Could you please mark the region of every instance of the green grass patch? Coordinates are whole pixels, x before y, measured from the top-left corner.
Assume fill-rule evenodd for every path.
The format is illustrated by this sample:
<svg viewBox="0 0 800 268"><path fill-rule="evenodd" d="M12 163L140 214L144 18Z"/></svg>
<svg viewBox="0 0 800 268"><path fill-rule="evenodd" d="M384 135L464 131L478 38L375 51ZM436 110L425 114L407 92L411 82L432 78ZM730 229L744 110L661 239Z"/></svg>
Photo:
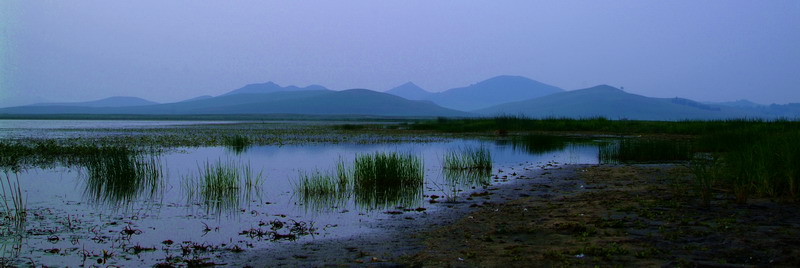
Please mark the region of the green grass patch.
<svg viewBox="0 0 800 268"><path fill-rule="evenodd" d="M388 153L382 152L377 152L372 154L365 154L357 155L354 162L353 175L354 190L356 203L361 206L369 209L386 207L399 205L408 206L413 204L421 198L424 178L424 167L421 157L416 156L409 153L403 154L395 152Z"/></svg>

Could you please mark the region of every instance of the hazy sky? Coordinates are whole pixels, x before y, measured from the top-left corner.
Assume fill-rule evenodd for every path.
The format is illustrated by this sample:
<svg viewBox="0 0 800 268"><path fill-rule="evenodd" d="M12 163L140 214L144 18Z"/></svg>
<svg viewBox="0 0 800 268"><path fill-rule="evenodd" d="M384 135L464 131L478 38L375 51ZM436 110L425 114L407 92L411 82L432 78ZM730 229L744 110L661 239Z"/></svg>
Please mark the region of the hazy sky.
<svg viewBox="0 0 800 268"><path fill-rule="evenodd" d="M382 91L410 80L432 92L467 85L498 75L520 75L570 90L605 84L624 87L627 92L657 97L684 97L704 101L724 101L744 98L763 103L800 102L800 1L705 1L701 0L671 1L465 1L404 0L400 1L172 1L72 1L2 0L0 10L0 106L39 98L54 101L90 100L119 95L141 97L161 102L181 100L201 95L218 95L249 83L272 81L282 85L320 84L333 89L366 88Z"/></svg>

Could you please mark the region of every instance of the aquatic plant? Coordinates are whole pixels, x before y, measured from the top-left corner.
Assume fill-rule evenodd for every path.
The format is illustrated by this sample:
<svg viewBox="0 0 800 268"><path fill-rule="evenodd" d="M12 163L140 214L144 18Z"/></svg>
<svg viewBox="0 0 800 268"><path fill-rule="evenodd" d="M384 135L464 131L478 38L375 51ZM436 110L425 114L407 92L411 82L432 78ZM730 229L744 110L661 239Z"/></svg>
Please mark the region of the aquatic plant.
<svg viewBox="0 0 800 268"><path fill-rule="evenodd" d="M234 211L239 205L241 199L249 199L254 191L257 193L262 184L262 173L255 174L251 169L249 163L243 164L238 164L231 160L227 161L218 160L215 162L207 162L203 165L198 167L198 173L184 177L182 185L189 201L197 200L201 201L206 205L208 209L216 212L229 211Z"/></svg>
<svg viewBox="0 0 800 268"><path fill-rule="evenodd" d="M384 152L377 152L372 154L361 154L356 156L354 163L354 174L353 179L356 204L369 209L399 205L411 205L420 200L424 178L424 166L421 158L408 153L402 154L395 152L388 153Z"/></svg>
<svg viewBox="0 0 800 268"><path fill-rule="evenodd" d="M11 175L7 172L0 173L5 176L0 181L0 198L2 198L3 212L6 219L10 220L9 226L19 229L24 225L27 220L27 203L24 198L22 188L20 184L18 174L14 172L14 180L11 179Z"/></svg>
<svg viewBox="0 0 800 268"><path fill-rule="evenodd" d="M314 170L312 173L301 171L298 176L298 180L293 183L294 191L306 207L316 211L323 211L341 205L347 201L352 191L351 187L353 178L352 169L348 168L341 157L337 163L336 171L326 171Z"/></svg>
<svg viewBox="0 0 800 268"><path fill-rule="evenodd" d="M487 170L491 170L492 166L491 152L483 146L478 147L463 147L456 151L449 151L444 155L443 164L443 169L464 169Z"/></svg>
<svg viewBox="0 0 800 268"><path fill-rule="evenodd" d="M104 202L115 206L133 201L146 193L151 199L160 191L164 182L161 161L157 155L150 155L136 154L124 149L107 149L95 156L86 158L82 160L87 170L85 194L96 202Z"/></svg>
<svg viewBox="0 0 800 268"><path fill-rule="evenodd" d="M247 136L239 134L235 134L237 135L225 136L223 139L223 144L228 148L234 152L239 154L247 150L252 144L251 139Z"/></svg>

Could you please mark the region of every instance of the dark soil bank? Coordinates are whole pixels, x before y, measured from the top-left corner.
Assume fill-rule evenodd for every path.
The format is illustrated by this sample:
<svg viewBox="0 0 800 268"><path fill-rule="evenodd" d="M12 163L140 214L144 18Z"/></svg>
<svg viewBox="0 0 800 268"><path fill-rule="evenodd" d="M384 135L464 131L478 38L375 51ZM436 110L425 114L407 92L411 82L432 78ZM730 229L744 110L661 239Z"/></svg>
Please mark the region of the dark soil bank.
<svg viewBox="0 0 800 268"><path fill-rule="evenodd" d="M228 264L238 266L270 267L279 266L446 266L467 267L596 266L737 267L755 266L800 267L800 216L798 205L753 199L747 204L736 204L727 193L719 192L709 206L703 206L691 186L691 177L685 167L668 165L606 166L570 165L546 170L507 171L511 182L463 196L454 202L435 203L426 212L404 212L387 221L376 223L378 229L383 231L345 239L288 244L278 249L242 253Z"/></svg>

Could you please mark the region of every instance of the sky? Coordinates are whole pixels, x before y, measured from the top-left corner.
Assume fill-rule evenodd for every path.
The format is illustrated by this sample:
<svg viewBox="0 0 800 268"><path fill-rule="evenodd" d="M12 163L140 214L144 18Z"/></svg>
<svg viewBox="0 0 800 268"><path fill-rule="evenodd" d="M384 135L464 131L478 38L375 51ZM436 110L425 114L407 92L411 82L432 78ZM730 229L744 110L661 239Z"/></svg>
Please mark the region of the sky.
<svg viewBox="0 0 800 268"><path fill-rule="evenodd" d="M519 75L569 90L605 84L624 88L627 92L654 97L683 97L701 101L727 101L746 99L765 104L800 102L800 0L745 1L737 0L605 1L533 1L412 0L228 1L178 0L110 1L4 0L0 3L0 107L43 101L83 101L115 96L136 96L160 102L177 101L203 95L218 95L251 83L272 81L281 85L323 85L332 89L365 88L382 91L410 81L432 92L464 86L499 75Z"/></svg>

